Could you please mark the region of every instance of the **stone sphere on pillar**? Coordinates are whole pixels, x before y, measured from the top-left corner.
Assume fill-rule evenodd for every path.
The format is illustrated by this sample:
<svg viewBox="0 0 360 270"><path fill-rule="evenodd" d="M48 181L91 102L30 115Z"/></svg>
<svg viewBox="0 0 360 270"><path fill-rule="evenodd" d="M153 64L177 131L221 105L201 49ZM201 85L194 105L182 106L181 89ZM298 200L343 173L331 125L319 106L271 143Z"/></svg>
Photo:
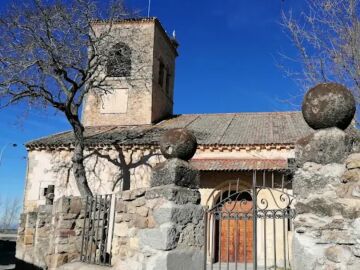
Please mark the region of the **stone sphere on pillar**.
<svg viewBox="0 0 360 270"><path fill-rule="evenodd" d="M165 158L169 159L172 158L178 158L187 161L191 159L194 155L196 151L197 145L197 141L195 136L189 131L183 128L173 129L166 131L160 140L160 149Z"/></svg>
<svg viewBox="0 0 360 270"><path fill-rule="evenodd" d="M355 100L353 95L347 88L340 84L334 83L321 83L310 89L305 95L302 105L302 110L303 116L308 125L315 130L335 127L344 130L349 126L354 117L356 109Z"/></svg>

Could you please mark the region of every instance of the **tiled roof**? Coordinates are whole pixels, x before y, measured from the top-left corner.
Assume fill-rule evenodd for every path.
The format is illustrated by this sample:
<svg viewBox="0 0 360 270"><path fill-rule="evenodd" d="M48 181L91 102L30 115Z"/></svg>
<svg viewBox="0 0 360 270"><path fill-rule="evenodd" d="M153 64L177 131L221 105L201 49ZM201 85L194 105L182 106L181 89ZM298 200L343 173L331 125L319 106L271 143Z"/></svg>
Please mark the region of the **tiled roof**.
<svg viewBox="0 0 360 270"><path fill-rule="evenodd" d="M288 163L286 159L271 159L273 160L265 159L199 159L193 158L190 162L195 168L201 171L228 171L251 170L284 170L288 169Z"/></svg>
<svg viewBox="0 0 360 270"><path fill-rule="evenodd" d="M217 114L190 114L178 115L153 125L135 126L116 126L86 127L85 134L87 145L110 144L116 143L122 145L157 145L160 138L164 131L173 128L186 128L192 131L197 138L199 145L257 145L294 144L296 140L309 134L313 131L305 122L302 116L301 112L271 112L267 113L239 113ZM27 147L42 146L53 146L68 145L73 142L73 136L72 132L64 132L29 142Z"/></svg>

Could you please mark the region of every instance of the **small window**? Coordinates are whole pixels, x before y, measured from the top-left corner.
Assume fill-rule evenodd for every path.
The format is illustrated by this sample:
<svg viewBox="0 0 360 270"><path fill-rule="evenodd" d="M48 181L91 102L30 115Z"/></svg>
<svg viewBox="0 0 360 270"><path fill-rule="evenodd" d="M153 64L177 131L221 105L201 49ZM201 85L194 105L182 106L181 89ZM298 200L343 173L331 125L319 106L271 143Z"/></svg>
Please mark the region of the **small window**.
<svg viewBox="0 0 360 270"><path fill-rule="evenodd" d="M116 43L118 44L114 45L109 54L108 62L106 67L107 71L107 75L111 77L129 77L131 74L131 52L130 47L123 43Z"/></svg>
<svg viewBox="0 0 360 270"><path fill-rule="evenodd" d="M159 68L159 73L158 82L161 87L163 87L164 79L165 71L165 67L162 61L160 61Z"/></svg>

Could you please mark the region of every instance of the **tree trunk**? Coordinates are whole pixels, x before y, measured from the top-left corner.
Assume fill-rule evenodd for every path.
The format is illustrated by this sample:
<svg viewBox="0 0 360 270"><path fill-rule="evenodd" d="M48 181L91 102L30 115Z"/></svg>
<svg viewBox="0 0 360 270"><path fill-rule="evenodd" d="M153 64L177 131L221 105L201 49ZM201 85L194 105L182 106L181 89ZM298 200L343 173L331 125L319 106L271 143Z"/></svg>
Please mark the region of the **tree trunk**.
<svg viewBox="0 0 360 270"><path fill-rule="evenodd" d="M89 187L86 175L86 172L84 164L84 151L85 147L84 140L84 128L81 123L77 115L66 114L74 132L75 141L74 144L74 150L72 159L73 165L73 171L76 183L79 191L82 197L92 196L92 192Z"/></svg>

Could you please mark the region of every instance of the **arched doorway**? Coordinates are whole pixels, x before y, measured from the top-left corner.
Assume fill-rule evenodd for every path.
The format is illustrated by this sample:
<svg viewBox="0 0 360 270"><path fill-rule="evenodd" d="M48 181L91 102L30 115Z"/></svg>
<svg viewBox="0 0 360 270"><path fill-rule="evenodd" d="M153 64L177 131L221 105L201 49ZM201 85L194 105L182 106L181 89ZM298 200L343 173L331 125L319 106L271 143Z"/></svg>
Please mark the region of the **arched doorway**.
<svg viewBox="0 0 360 270"><path fill-rule="evenodd" d="M242 269L263 269L273 268L291 269L291 243L292 239L291 226L291 221L296 214L293 208L294 198L285 174L276 175L270 172L269 176L265 171L260 179L254 171L252 185L240 180L230 180L214 188L210 193L206 202L205 225L205 252L204 269Z"/></svg>
<svg viewBox="0 0 360 270"><path fill-rule="evenodd" d="M218 210L222 212L215 221L215 239L214 243L215 247L215 262L240 262L238 263L251 262L253 259L253 221L249 215L251 214L253 205L252 201L252 197L249 191L246 191L239 193L235 190L222 192L215 204L222 206Z"/></svg>

